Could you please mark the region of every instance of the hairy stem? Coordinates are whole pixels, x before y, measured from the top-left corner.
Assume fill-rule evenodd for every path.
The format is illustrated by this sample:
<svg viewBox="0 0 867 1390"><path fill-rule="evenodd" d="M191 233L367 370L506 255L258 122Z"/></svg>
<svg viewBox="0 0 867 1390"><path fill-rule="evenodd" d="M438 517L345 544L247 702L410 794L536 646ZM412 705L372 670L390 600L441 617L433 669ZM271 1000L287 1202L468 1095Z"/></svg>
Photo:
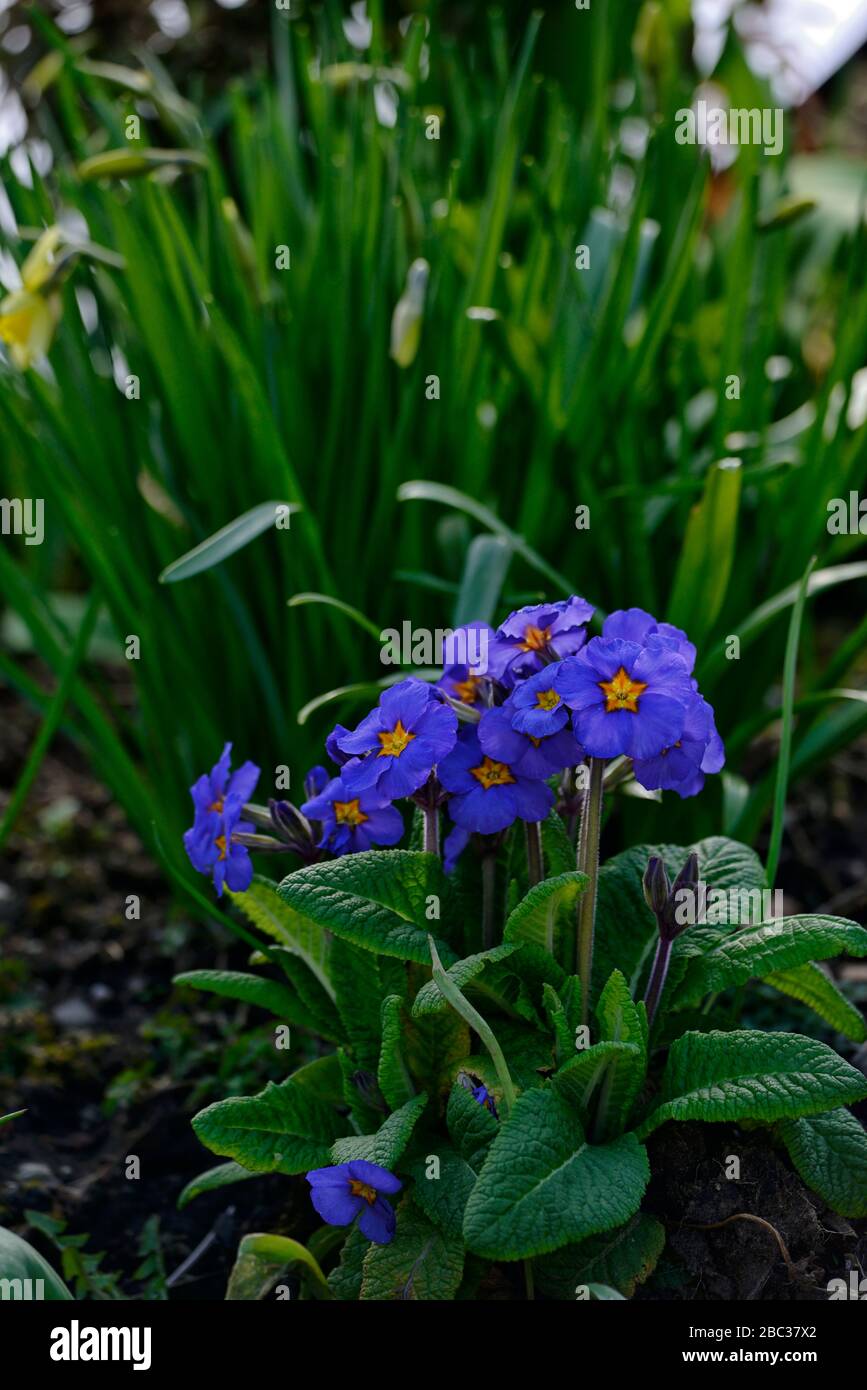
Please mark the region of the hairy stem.
<svg viewBox="0 0 867 1390"><path fill-rule="evenodd" d="M585 799L580 828L577 856L577 869L588 877L588 883L578 902L576 963L582 991L582 1020L585 1025L589 1023L589 1013L593 958L595 920L603 792L604 759L591 758L589 762L590 782Z"/></svg>
<svg viewBox="0 0 867 1390"><path fill-rule="evenodd" d="M531 887L541 882L544 876L541 828L541 822L524 822L527 857L529 883Z"/></svg>
<svg viewBox="0 0 867 1390"><path fill-rule="evenodd" d="M652 967L645 996L645 1005L647 1010L648 1026L652 1026L667 974L673 942L667 941L660 937Z"/></svg>
<svg viewBox="0 0 867 1390"><path fill-rule="evenodd" d="M439 857L440 851L440 840L439 811L436 805L429 805L423 808L423 850Z"/></svg>

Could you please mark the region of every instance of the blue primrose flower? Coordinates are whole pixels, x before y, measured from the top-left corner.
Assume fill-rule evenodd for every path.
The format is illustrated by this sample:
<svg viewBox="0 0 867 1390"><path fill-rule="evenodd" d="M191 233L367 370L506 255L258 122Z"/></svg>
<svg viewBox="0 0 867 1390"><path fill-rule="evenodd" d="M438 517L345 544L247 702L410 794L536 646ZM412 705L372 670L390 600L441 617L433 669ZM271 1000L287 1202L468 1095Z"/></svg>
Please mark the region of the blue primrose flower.
<svg viewBox="0 0 867 1390"><path fill-rule="evenodd" d="M404 831L403 819L397 809L374 788L352 788L351 781L353 771L359 763L359 759L350 759L343 768L340 775L331 779L318 794L304 804L300 810L309 820L321 822L322 834L317 847L330 850L338 856L370 849L373 844L392 845L399 841Z"/></svg>
<svg viewBox="0 0 867 1390"><path fill-rule="evenodd" d="M458 628L445 640L444 647L445 666L442 675L436 684L436 689L455 700L471 706L482 702L488 678L488 652L495 636L494 631L486 622L474 622ZM467 660L459 660L462 655Z"/></svg>
<svg viewBox="0 0 867 1390"><path fill-rule="evenodd" d="M343 771L354 797L363 789L375 787L386 800L408 796L426 781L434 767L454 746L457 730L457 716L428 684L411 677L386 690L377 706L352 732L343 734L336 742L339 750L359 759L350 772Z"/></svg>
<svg viewBox="0 0 867 1390"><path fill-rule="evenodd" d="M403 1184L394 1174L376 1164L365 1160L355 1160L350 1162L309 1171L306 1176L311 1188L311 1197L314 1208L328 1225L347 1226L358 1217L358 1226L364 1236L378 1244L390 1244L395 1232L395 1215L391 1205L382 1194L393 1195L401 1190Z"/></svg>
<svg viewBox="0 0 867 1390"><path fill-rule="evenodd" d="M505 829L517 819L532 822L544 819L553 803L553 794L543 781L525 777L507 763L484 752L475 725L463 725L452 752L439 764L438 776L443 788L452 794L448 803L449 814L454 822L465 830L489 834Z"/></svg>
<svg viewBox="0 0 867 1390"><path fill-rule="evenodd" d="M252 864L247 847L232 843L233 832L252 833L256 827L240 820L243 805L252 797L261 770L249 760L230 775L232 743L226 743L220 758L209 774L203 774L190 789L195 809L193 826L184 834L184 845L190 861L198 872L211 875L218 896L222 896L224 883L234 892L246 891L252 879Z"/></svg>
<svg viewBox="0 0 867 1390"><path fill-rule="evenodd" d="M526 606L511 614L497 631L489 653L489 666L493 675L509 686L517 679L531 675L549 661L577 653L585 644L587 624L594 611L593 606L577 595L547 604Z"/></svg>
<svg viewBox="0 0 867 1390"><path fill-rule="evenodd" d="M674 790L683 798L695 795L702 790L706 774L720 771L725 761L724 746L715 726L713 709L696 690L688 704L682 732L679 739L652 758L635 760L633 764L635 779L648 790L664 789Z"/></svg>
<svg viewBox="0 0 867 1390"><path fill-rule="evenodd" d="M656 637L661 644L677 652L684 660L690 673L695 669L696 649L682 630L666 622L659 623L643 609L635 607L625 610L619 610L609 615L602 626L602 636L634 642L645 646L650 637Z"/></svg>
<svg viewBox="0 0 867 1390"><path fill-rule="evenodd" d="M512 726L520 732L539 738L557 733L569 723L570 711L558 688L558 681L563 669L563 662L557 662L547 665L516 687L509 699Z"/></svg>
<svg viewBox="0 0 867 1390"><path fill-rule="evenodd" d="M593 638L577 656L567 659L557 679L561 696L574 712L573 725L576 737L590 756L609 759L625 754L635 759L649 759L677 742L683 730L686 712L693 691L687 664L681 655L663 640L651 635L644 646L634 641L603 637Z"/></svg>
<svg viewBox="0 0 867 1390"><path fill-rule="evenodd" d="M584 760L584 751L578 743L569 724L549 735L540 737L522 732L514 727L513 717L515 696L510 696L503 705L484 712L477 729L481 750L492 758L508 764L518 776L534 779L545 779L567 767L575 767Z"/></svg>

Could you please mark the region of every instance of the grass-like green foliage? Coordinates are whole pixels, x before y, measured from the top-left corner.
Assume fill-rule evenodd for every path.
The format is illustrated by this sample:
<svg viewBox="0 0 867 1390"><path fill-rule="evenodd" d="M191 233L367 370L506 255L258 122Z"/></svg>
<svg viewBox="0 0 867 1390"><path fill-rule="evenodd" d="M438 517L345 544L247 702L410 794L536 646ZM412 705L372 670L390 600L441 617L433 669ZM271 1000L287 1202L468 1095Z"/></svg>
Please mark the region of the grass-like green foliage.
<svg viewBox="0 0 867 1390"><path fill-rule="evenodd" d="M153 59L129 69L100 66L43 23L51 58L31 120L54 150L54 168L25 187L6 164L2 174L20 233L6 248L21 263L30 230L76 213L125 269L83 258L66 283L49 376L0 367L0 417L9 495L45 496L48 540L40 550L0 549L0 585L35 647L65 683L54 707L14 654L0 652L3 674L77 734L151 843L156 822L168 847L189 815L186 788L230 736L240 756L289 763L298 785L326 718L356 714L349 696L298 727L295 714L323 692L383 677L375 631L402 623L437 627L450 594L454 618L501 615L523 598L587 592L607 610L635 601L686 627L704 654L698 675L729 746L732 773L748 740L778 715L767 693L780 678L788 617L811 555L818 555L804 602L804 629L812 630L812 593L866 576L867 564L849 557L861 538L828 536L826 499L845 496L861 480L866 425L852 425L848 403L867 328L863 227L839 192L826 192L823 157L770 159L749 146L717 181L695 148L676 144L674 114L692 95L688 28L671 15L651 32L633 0L596 1L585 13L560 4L525 20L479 11L471 28L455 36L436 5L400 35L374 3L371 50L359 56L344 39L337 5L291 19L274 10L271 67L190 103ZM802 664L790 773L797 777L867 725L864 703L838 691L867 639L862 621L828 670ZM51 597L68 586L95 592L108 614L93 639L140 637L135 715L115 708L110 689L74 648L83 608ZM296 503L289 530L263 534L218 564L174 583L158 582L165 568L243 514L267 501ZM402 366L390 355L392 316L417 257L431 265L416 354ZM771 779L753 788L729 779L728 825L752 840L774 794ZM718 72L738 105L769 104L732 42ZM794 219L786 197L816 186L819 207ZM138 178L98 156L146 152ZM287 600L312 591L353 606L347 609ZM768 379L769 357L790 359L788 376ZM140 379L139 400L117 388L128 374ZM127 117L141 115L140 139L127 140ZM576 270L576 246L590 247L590 268ZM740 635L740 660L726 660L729 635ZM590 529L576 528L576 507L590 507ZM184 157L154 160L148 149L182 150ZM398 357L411 357L412 322Z"/></svg>
<svg viewBox="0 0 867 1390"><path fill-rule="evenodd" d="M842 952L867 956L867 929L838 917L806 916L735 926L716 908L676 937L659 1007L649 1019L644 999L658 927L643 897L642 874L650 856L661 857L672 877L693 852L709 904L762 891L765 871L752 849L722 836L691 846L639 846L614 857L600 871L590 1018L585 1027L576 959L576 901L588 884L585 875L559 872L556 852L544 854L545 878L531 887L515 845L500 846L496 894L499 945L481 950L479 864L468 850L449 884L434 854L395 850L363 853L291 873L279 886L257 879L254 900L235 894L235 904L284 949L279 961L287 980L207 970L178 977L186 984L259 1005L281 1020L317 1032L307 1015L310 991L330 1001L332 1051L254 1096L233 1096L206 1107L192 1121L200 1140L225 1161L190 1184L181 1200L258 1173L290 1174L364 1159L396 1173L402 1180L393 1242L374 1246L352 1229L326 1282L319 1261L334 1245L323 1227L303 1246L273 1250L243 1297L261 1297L263 1286L293 1266L312 1297L365 1300L474 1298L490 1265L524 1260L528 1286L557 1299L598 1296L597 1283L625 1298L651 1274L665 1242L664 1227L642 1207L651 1168L647 1139L666 1122L748 1123L789 1154L801 1177L835 1210L850 1217L867 1214L867 1135L846 1106L867 1096L865 1077L821 1040L787 1032L763 1032L739 1026L737 991L753 978L807 1002L833 1030L863 1042L865 1021L815 963ZM309 940L317 932L324 951L310 970ZM486 1086L493 1112L461 1082Z"/></svg>

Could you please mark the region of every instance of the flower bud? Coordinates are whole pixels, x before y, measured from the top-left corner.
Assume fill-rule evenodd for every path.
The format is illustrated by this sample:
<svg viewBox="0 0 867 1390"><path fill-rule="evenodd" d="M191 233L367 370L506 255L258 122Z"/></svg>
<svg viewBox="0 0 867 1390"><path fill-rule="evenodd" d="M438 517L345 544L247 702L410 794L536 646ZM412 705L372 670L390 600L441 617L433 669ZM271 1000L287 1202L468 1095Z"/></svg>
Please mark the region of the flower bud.
<svg viewBox="0 0 867 1390"><path fill-rule="evenodd" d="M654 855L649 861L643 877L643 888L645 900L658 919L665 910L671 891L669 879L662 859Z"/></svg>

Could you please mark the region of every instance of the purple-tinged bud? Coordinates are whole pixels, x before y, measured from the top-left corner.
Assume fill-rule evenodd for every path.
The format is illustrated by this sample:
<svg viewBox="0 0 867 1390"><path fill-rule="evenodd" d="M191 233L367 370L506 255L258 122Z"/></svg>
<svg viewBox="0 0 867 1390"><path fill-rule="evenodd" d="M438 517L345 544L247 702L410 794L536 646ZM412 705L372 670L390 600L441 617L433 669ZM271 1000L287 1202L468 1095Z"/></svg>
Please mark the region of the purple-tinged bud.
<svg viewBox="0 0 867 1390"><path fill-rule="evenodd" d="M671 892L671 887L663 860L656 855L649 859L643 878L643 888L645 900L648 906L658 919L664 912Z"/></svg>

